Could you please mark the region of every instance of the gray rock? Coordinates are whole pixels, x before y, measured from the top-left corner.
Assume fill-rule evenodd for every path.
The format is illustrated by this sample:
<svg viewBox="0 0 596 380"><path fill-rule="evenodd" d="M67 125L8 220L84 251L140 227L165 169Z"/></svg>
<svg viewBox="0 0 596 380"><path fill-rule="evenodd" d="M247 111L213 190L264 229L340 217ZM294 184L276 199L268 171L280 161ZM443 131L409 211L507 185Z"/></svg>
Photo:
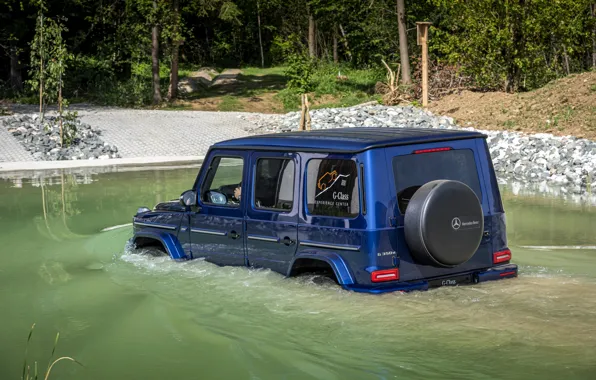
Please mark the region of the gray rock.
<svg viewBox="0 0 596 380"><path fill-rule="evenodd" d="M586 189L589 181L594 181L594 177L588 178L588 172L593 172L596 167L596 142L572 137L559 137L544 133L531 135L507 131L492 131L480 130L488 136L487 141L495 169L501 178L515 177L530 182L556 183L570 186L569 191L575 191L580 183ZM318 110L310 112L314 129L360 126L358 127L377 127L400 128L406 127L474 130L455 125L453 119L442 116L436 116L431 113L411 106L401 107L389 107L369 104L347 108ZM299 114L294 112L283 115L240 116L255 125L249 132L257 134L267 132L282 132L288 130L296 130Z"/></svg>
<svg viewBox="0 0 596 380"><path fill-rule="evenodd" d="M14 116L3 118L2 123L15 138L24 146L25 150L32 152L34 159L39 160L69 160L75 157L77 158L102 155L110 157L114 155L119 156L117 147L111 146L103 141L98 137L101 133L101 130L96 130L87 124L81 123L78 119L74 121L74 126L76 130L73 142L70 148L59 148L60 135L59 118L52 116L46 116L42 122L37 114L32 115L26 115ZM81 156L82 148L89 147L100 147L100 151L92 154L90 148ZM105 151L101 151L102 147Z"/></svg>

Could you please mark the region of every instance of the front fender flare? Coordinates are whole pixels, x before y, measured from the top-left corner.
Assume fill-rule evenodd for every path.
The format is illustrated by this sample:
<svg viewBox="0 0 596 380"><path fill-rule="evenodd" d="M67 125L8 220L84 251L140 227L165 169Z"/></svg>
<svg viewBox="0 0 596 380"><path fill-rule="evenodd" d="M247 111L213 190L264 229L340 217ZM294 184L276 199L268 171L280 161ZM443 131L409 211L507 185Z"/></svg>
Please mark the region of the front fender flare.
<svg viewBox="0 0 596 380"><path fill-rule="evenodd" d="M343 258L338 254L334 252L320 251L309 251L305 252L301 252L295 256L290 265L287 276L289 276L296 260L303 259L310 259L323 261L331 266L340 285L350 285L354 284L354 280L348 267Z"/></svg>
<svg viewBox="0 0 596 380"><path fill-rule="evenodd" d="M131 240L135 245L138 238L147 238L156 240L160 242L163 246L166 251L172 259L179 260L184 260L188 259L180 243L176 237L170 233L164 232L140 231L135 233Z"/></svg>

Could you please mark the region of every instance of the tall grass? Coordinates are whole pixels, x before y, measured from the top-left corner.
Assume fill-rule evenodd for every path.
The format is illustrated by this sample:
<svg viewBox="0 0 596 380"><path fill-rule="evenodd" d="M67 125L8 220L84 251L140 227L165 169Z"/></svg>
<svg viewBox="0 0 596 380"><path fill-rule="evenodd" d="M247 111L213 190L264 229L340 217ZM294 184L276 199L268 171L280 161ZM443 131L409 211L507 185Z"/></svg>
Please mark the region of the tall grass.
<svg viewBox="0 0 596 380"><path fill-rule="evenodd" d="M381 68L359 69L354 69L348 66L328 64L318 64L310 79L310 97L313 103L311 108L342 107L346 107L369 101L379 101L380 97L374 93L376 83L384 80L385 73ZM300 108L300 95L297 91L286 88L278 93L276 97L283 105L286 111L296 110Z"/></svg>
<svg viewBox="0 0 596 380"><path fill-rule="evenodd" d="M25 351L25 355L22 374L22 380L37 380L39 377L38 366L38 362L36 361L33 362L33 370L28 362L28 354L29 344L30 344L35 326L35 324L33 324L30 330L27 340ZM52 351L49 359L47 368L44 373L44 380L48 379L55 364L61 361L66 360L71 361L80 365L83 366L80 362L71 357L65 356L59 357L55 359L54 358L55 353L59 339L60 334L57 333Z"/></svg>

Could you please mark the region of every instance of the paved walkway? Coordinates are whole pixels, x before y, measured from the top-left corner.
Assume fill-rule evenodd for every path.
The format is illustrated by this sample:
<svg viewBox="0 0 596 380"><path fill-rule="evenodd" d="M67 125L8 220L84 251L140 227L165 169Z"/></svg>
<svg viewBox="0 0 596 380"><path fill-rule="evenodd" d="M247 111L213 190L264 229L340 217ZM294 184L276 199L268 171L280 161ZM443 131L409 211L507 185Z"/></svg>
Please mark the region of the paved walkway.
<svg viewBox="0 0 596 380"><path fill-rule="evenodd" d="M12 134L7 131L7 128L2 125L0 125L0 162L29 161L33 161L32 155L19 143L17 139L12 136ZM1 118L0 119L0 124L2 123Z"/></svg>
<svg viewBox="0 0 596 380"><path fill-rule="evenodd" d="M79 113L83 122L102 130L102 139L110 145L116 145L122 158L160 156L199 156L204 155L213 143L246 135L244 128L248 123L238 118L239 113L206 112L200 111L166 111L144 110L115 110L84 111Z"/></svg>
<svg viewBox="0 0 596 380"><path fill-rule="evenodd" d="M250 125L239 117L240 113L222 112L141 110L102 108L85 106L78 108L79 115L84 122L102 131L102 139L109 144L117 146L122 157L128 159L151 158L162 157L166 160L173 160L177 157L197 157L204 156L210 145L216 142L247 135L244 127ZM7 130L0 124L0 163L30 162L28 166L32 166L33 158ZM27 107L18 107L13 110L17 113L32 113L36 111ZM82 160L79 165L83 166Z"/></svg>

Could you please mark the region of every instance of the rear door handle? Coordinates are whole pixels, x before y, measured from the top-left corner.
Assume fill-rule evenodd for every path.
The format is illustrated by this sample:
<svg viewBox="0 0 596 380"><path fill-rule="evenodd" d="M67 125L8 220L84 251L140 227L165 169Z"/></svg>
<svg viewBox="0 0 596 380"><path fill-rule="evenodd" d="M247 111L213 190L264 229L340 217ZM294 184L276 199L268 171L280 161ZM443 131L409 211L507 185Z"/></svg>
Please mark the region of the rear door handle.
<svg viewBox="0 0 596 380"><path fill-rule="evenodd" d="M287 246L290 246L294 244L296 242L287 236L282 240L282 241L283 244Z"/></svg>
<svg viewBox="0 0 596 380"><path fill-rule="evenodd" d="M229 235L231 239L236 239L240 238L241 235L239 234L235 231L230 231Z"/></svg>

